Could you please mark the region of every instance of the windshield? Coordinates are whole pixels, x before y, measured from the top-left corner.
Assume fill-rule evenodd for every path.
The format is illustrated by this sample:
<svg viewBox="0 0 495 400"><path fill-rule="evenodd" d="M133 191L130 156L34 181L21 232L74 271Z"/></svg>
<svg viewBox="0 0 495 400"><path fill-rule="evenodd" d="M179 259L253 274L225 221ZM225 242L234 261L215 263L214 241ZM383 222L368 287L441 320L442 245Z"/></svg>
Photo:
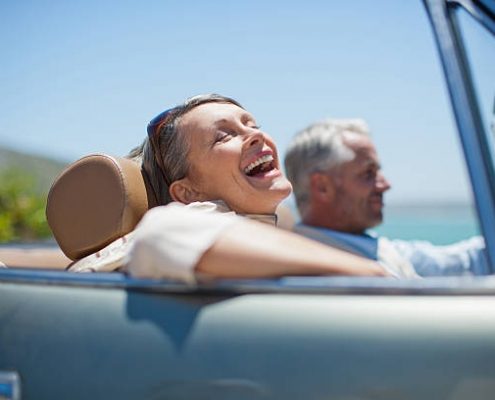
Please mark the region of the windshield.
<svg viewBox="0 0 495 400"><path fill-rule="evenodd" d="M492 162L495 162L495 81L493 72L495 69L495 38L480 22L475 20L471 15L462 8L456 8L456 15L464 45L475 90L478 107L482 121L482 127L484 131L492 158Z"/></svg>

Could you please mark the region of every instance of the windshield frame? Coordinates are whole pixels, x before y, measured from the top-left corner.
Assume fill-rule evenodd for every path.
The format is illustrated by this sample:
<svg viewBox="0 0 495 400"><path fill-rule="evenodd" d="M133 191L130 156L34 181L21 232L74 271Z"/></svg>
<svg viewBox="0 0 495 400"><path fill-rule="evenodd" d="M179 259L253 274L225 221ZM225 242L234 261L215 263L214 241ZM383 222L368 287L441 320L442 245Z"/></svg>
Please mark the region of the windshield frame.
<svg viewBox="0 0 495 400"><path fill-rule="evenodd" d="M456 17L456 8L461 7L468 13L495 35L495 29L494 16L490 9L481 2L476 0L452 0L448 1L430 0L424 0L443 68L451 101L472 186L480 226L485 240L486 250L490 271L485 271L491 274L495 273L495 170L492 162L487 139L483 126L480 110L477 101L468 61Z"/></svg>

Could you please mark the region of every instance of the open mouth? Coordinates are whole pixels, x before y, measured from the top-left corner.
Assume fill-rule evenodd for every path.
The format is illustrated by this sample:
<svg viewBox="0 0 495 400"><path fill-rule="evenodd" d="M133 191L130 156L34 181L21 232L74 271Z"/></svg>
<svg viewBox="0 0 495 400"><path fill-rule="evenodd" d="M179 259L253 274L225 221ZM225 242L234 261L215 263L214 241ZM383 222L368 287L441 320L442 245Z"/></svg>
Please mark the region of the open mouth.
<svg viewBox="0 0 495 400"><path fill-rule="evenodd" d="M370 203L374 206L384 207L383 206L383 200L382 196L375 196L370 199Z"/></svg>
<svg viewBox="0 0 495 400"><path fill-rule="evenodd" d="M271 171L276 168L272 154L267 154L260 157L246 167L244 169L244 173L248 176L253 177L264 174Z"/></svg>

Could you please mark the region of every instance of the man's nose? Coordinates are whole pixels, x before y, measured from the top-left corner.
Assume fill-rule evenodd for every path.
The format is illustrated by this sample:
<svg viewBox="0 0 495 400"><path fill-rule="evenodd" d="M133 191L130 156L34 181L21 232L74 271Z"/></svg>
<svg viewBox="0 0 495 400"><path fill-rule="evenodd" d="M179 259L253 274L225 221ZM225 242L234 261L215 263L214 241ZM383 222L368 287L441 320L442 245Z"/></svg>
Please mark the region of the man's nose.
<svg viewBox="0 0 495 400"><path fill-rule="evenodd" d="M376 183L376 188L382 193L387 191L391 188L391 184L389 182L381 172L379 172L377 176Z"/></svg>

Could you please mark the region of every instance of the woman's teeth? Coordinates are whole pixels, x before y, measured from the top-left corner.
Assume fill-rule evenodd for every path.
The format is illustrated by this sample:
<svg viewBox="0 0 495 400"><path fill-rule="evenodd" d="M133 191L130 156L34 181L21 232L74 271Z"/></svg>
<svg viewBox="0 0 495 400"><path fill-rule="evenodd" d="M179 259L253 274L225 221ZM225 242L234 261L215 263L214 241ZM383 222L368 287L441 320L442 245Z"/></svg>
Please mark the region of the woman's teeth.
<svg viewBox="0 0 495 400"><path fill-rule="evenodd" d="M265 163L271 163L273 160L273 156L269 154L268 154L259 158L250 164L245 168L244 167L244 172L249 175L253 175L253 172L255 168ZM263 170L266 168L262 168Z"/></svg>

